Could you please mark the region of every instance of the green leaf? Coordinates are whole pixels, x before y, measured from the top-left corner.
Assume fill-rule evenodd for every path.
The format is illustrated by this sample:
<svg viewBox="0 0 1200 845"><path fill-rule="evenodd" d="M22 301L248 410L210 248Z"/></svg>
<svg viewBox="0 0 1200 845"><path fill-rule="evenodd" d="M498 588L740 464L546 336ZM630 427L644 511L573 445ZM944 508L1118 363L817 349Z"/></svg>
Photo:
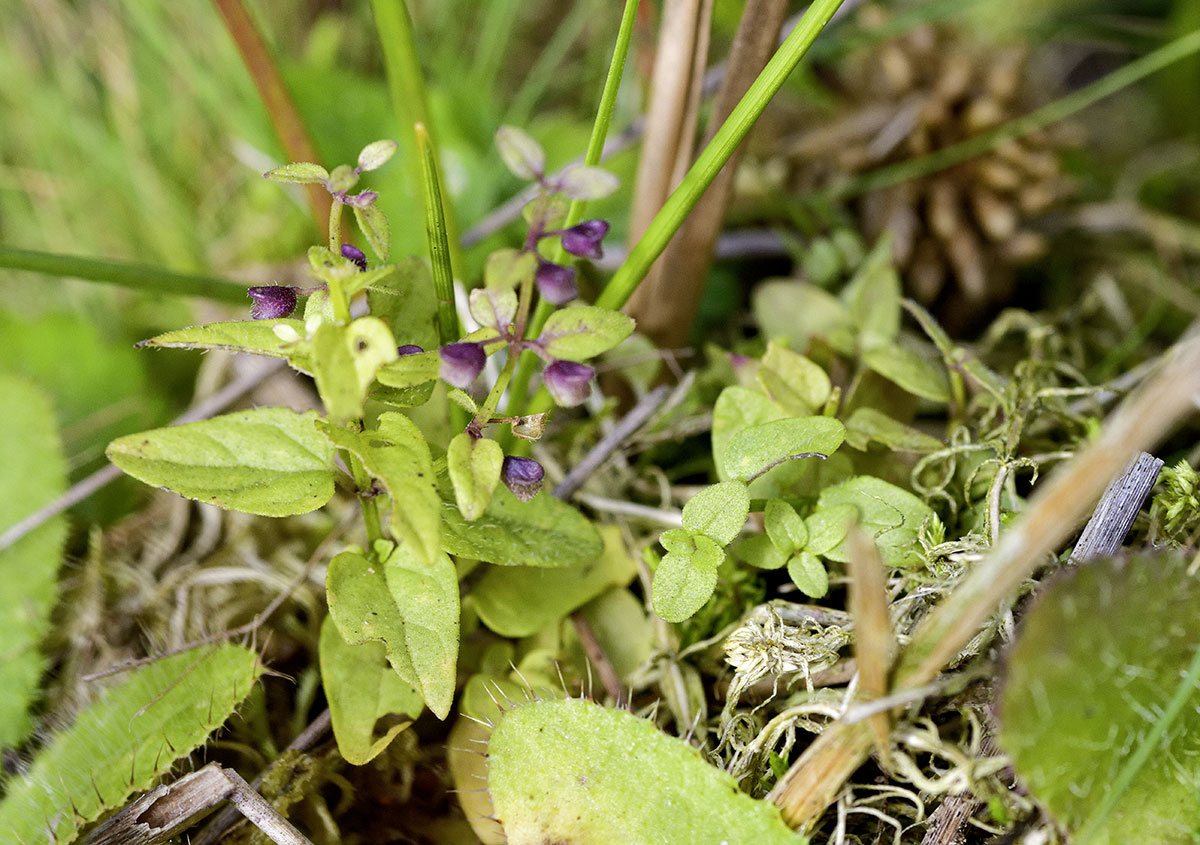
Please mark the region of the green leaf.
<svg viewBox="0 0 1200 845"><path fill-rule="evenodd" d="M684 507L682 517L684 528L692 532L699 532L709 537L723 547L735 539L744 525L749 512L750 500L746 485L736 482L723 482L704 489L692 497Z"/></svg>
<svg viewBox="0 0 1200 845"><path fill-rule="evenodd" d="M138 343L137 347L207 349L217 349L236 352L244 352L278 358L288 358L293 355L298 340L305 336L304 322L296 319L284 318L280 319L222 322L193 326L164 333ZM292 364L310 373L311 364L302 356ZM291 333L278 331L277 327L286 327Z"/></svg>
<svg viewBox="0 0 1200 845"><path fill-rule="evenodd" d="M495 489L499 482L504 455L502 449L495 441L484 438L477 438L466 432L461 432L450 441L447 453L447 467L454 490L457 507L465 520L472 521L481 516L491 500Z"/></svg>
<svg viewBox="0 0 1200 845"><path fill-rule="evenodd" d="M326 616L320 630L319 659L323 687L330 711L334 735L343 758L353 765L363 765L375 757L423 711L424 705L420 692L402 680L387 663L385 648L382 643L370 641L357 645L348 644L338 630L331 616ZM374 737L377 723L381 718L401 713L410 719L406 721L397 721L387 726L382 736Z"/></svg>
<svg viewBox="0 0 1200 845"><path fill-rule="evenodd" d="M927 453L941 449L944 445L940 440L912 427L898 421L873 408L861 407L856 409L845 422L847 444L857 449L866 450L870 442L875 441L895 451L907 451Z"/></svg>
<svg viewBox="0 0 1200 845"><path fill-rule="evenodd" d="M917 538L922 522L932 512L923 501L911 493L881 479L869 476L858 476L821 491L817 510L845 504L853 505L858 510L858 523L875 541L884 563L890 566L905 566L920 563L923 559ZM844 540L836 546L823 554L833 560L846 563L850 555Z"/></svg>
<svg viewBox="0 0 1200 845"><path fill-rule="evenodd" d="M817 555L825 555L843 542L858 517L858 508L852 504L836 504L822 507L806 518L805 523L808 534L808 539L804 550Z"/></svg>
<svg viewBox="0 0 1200 845"><path fill-rule="evenodd" d="M482 518L474 522L467 521L456 506L450 484L439 487L442 497L442 544L448 553L505 566L568 567L581 565L596 560L603 548L600 536L593 525L574 508L550 496L540 494L527 502L519 502L505 486L498 487Z"/></svg>
<svg viewBox="0 0 1200 845"><path fill-rule="evenodd" d="M660 534L659 541L666 551L690 556L695 550L695 543L693 539L693 532L686 529L670 529Z"/></svg>
<svg viewBox="0 0 1200 845"><path fill-rule="evenodd" d="M574 845L609 845L613 843L755 843L759 845L806 845L806 838L789 830L772 804L742 794L732 776L709 764L691 744L663 733L650 722L622 710L606 709L585 700L535 701L506 711L488 740L488 789L508 843L570 842Z"/></svg>
<svg viewBox="0 0 1200 845"><path fill-rule="evenodd" d="M807 551L802 551L791 558L788 562L787 568L789 576L795 585L806 595L813 598L820 598L826 595L828 588L828 575L823 564L816 555Z"/></svg>
<svg viewBox="0 0 1200 845"><path fill-rule="evenodd" d="M345 423L361 418L367 392L381 367L397 358L396 344L384 321L374 317L362 317L345 326L330 322L321 324L313 335L312 350L316 386L330 417L337 422Z"/></svg>
<svg viewBox="0 0 1200 845"><path fill-rule="evenodd" d="M932 401L945 403L949 401L949 387L944 367L931 361L907 346L893 345L866 350L861 358L865 365L910 393Z"/></svg>
<svg viewBox="0 0 1200 845"><path fill-rule="evenodd" d="M205 741L209 734L223 724L253 687L261 671L256 653L238 645L197 648L138 668L84 709L70 728L52 737L21 777L7 779L8 792L0 806L0 841L19 843L70 842L84 826L107 810L122 806L130 794L147 789Z"/></svg>
<svg viewBox="0 0 1200 845"><path fill-rule="evenodd" d="M3 654L0 670L0 750L18 745L33 726L28 713L46 663L38 648L51 628L51 615L58 593L58 574L67 527L65 516L57 516L0 552L0 648ZM66 487L66 464L59 439L53 407L47 397L32 384L12 376L0 375L0 530L10 526L54 500Z"/></svg>
<svg viewBox="0 0 1200 845"><path fill-rule="evenodd" d="M364 147L357 158L358 168L363 171L372 171L384 165L394 155L398 148L397 142L389 139L382 139L371 143Z"/></svg>
<svg viewBox="0 0 1200 845"><path fill-rule="evenodd" d="M534 279L538 265L537 257L533 252L511 248L505 248L489 254L485 267L484 274L485 286L490 289L501 290L515 290L524 282Z"/></svg>
<svg viewBox="0 0 1200 845"><path fill-rule="evenodd" d="M279 183L322 183L328 179L330 175L326 169L318 164L307 162L293 162L266 172L263 177Z"/></svg>
<svg viewBox="0 0 1200 845"><path fill-rule="evenodd" d="M741 539L734 545L732 550L735 557L757 568L768 570L773 570L781 568L788 562L788 558L771 540L766 534L760 534Z"/></svg>
<svg viewBox="0 0 1200 845"><path fill-rule="evenodd" d="M573 306L556 310L547 320L538 341L543 344L545 353L555 358L573 361L583 361L600 354L616 346L632 334L635 322L623 313L595 306Z"/></svg>
<svg viewBox="0 0 1200 845"><path fill-rule="evenodd" d="M500 127L495 134L495 143L505 165L514 175L521 179L532 180L541 178L545 171L546 161L544 152L539 144L530 136L516 127L506 125Z"/></svg>
<svg viewBox="0 0 1200 845"><path fill-rule="evenodd" d="M898 275L892 263L891 238L885 235L879 239L842 293L843 300L847 302L858 332L859 349L868 350L891 346L899 333L901 317L901 288Z"/></svg>
<svg viewBox="0 0 1200 845"><path fill-rule="evenodd" d="M812 415L822 410L831 392L830 378L822 368L807 358L771 342L757 371L758 381L766 392L784 411L793 416Z"/></svg>
<svg viewBox="0 0 1200 845"><path fill-rule="evenodd" d="M382 384L400 389L416 387L437 380L440 363L436 350L402 356L380 368L376 374L377 380Z"/></svg>
<svg viewBox="0 0 1200 845"><path fill-rule="evenodd" d="M390 230L388 221L383 211L377 205L373 204L365 207L353 206L354 216L359 227L367 239L372 250L381 261L387 261L390 250Z"/></svg>
<svg viewBox="0 0 1200 845"><path fill-rule="evenodd" d="M719 480L726 481L733 478L728 469L728 445L734 436L753 426L782 418L787 415L766 396L758 391L738 386L726 387L719 395L713 409L712 448L715 467Z"/></svg>
<svg viewBox="0 0 1200 845"><path fill-rule="evenodd" d="M636 576L636 563L626 550L617 526L605 526L600 529L604 544L603 553L595 560L576 567L551 569L534 567L491 567L472 589L470 599L483 623L494 632L504 637L524 637L533 635L613 587L627 585Z"/></svg>
<svg viewBox="0 0 1200 845"><path fill-rule="evenodd" d="M344 551L331 561L326 578L330 612L343 638L353 646L372 641L383 641L389 662L401 679L419 689L428 707L440 718L446 718L453 696L459 613L457 579L452 562L443 554L431 566L416 559L402 546L397 546L385 564L374 565L357 550Z"/></svg>
<svg viewBox="0 0 1200 845"><path fill-rule="evenodd" d="M836 351L844 355L852 355L855 350L855 324L849 308L835 296L811 284L790 280L772 280L759 285L752 296L752 305L756 323L766 338L787 341L792 349L806 350L814 337L823 338Z"/></svg>
<svg viewBox="0 0 1200 845"><path fill-rule="evenodd" d="M764 512L764 524L767 535L783 555L790 555L806 546L809 541L809 534L804 521L790 504L780 499L773 499L767 502Z"/></svg>
<svg viewBox="0 0 1200 845"><path fill-rule="evenodd" d="M469 296L469 309L472 316L480 325L494 328L503 333L512 322L518 309L518 298L515 290L507 288L496 288L486 287L472 290Z"/></svg>
<svg viewBox="0 0 1200 845"><path fill-rule="evenodd" d="M298 413L286 408L258 408L195 422L128 435L111 442L106 453L112 462L128 474L152 486L166 487L186 497L233 510L268 516L286 516L310 512L323 506L334 495L333 449L316 428L316 412Z"/></svg>
<svg viewBox="0 0 1200 845"><path fill-rule="evenodd" d="M403 414L387 411L379 416L377 429L357 433L324 421L318 425L333 444L351 451L360 459L367 470L385 486L392 501L388 525L394 536L412 549L417 558L432 566L441 551L439 513L440 505L429 447L416 425Z"/></svg>
<svg viewBox="0 0 1200 845"><path fill-rule="evenodd" d="M468 415L473 417L478 411L478 405L469 393L459 388L450 388L447 392L447 399L465 411Z"/></svg>
<svg viewBox="0 0 1200 845"><path fill-rule="evenodd" d="M432 275L426 261L415 257L407 257L391 265L392 272L372 283L368 290L367 299L371 315L383 319L390 329L397 344L414 344L428 351L434 350L439 344L436 322L437 316L437 300Z"/></svg>
<svg viewBox="0 0 1200 845"><path fill-rule="evenodd" d="M1183 555L1172 553L1139 555L1127 561L1097 561L1069 570L1070 576L1055 580L1026 615L1010 657L1001 699L999 745L1010 755L1020 780L1075 841L1092 845L1128 843L1191 843L1200 824L1200 712L1196 708L1200 634L1200 586Z"/></svg>
<svg viewBox="0 0 1200 845"><path fill-rule="evenodd" d="M330 191L335 193L340 192L346 192L352 189L359 181L359 175L348 165L343 164L335 167L331 172L326 182L326 188Z"/></svg>
<svg viewBox="0 0 1200 845"><path fill-rule="evenodd" d="M690 555L670 551L662 559L654 572L651 593L653 609L658 616L666 621L676 623L684 621L698 611L711 598L717 583L717 570L723 558L723 554L719 546L703 534L692 534L696 547Z"/></svg>
<svg viewBox="0 0 1200 845"><path fill-rule="evenodd" d="M572 199L583 201L599 199L609 196L618 189L620 182L615 175L601 168L579 164L573 164L566 167L554 181L559 192Z"/></svg>
<svg viewBox="0 0 1200 845"><path fill-rule="evenodd" d="M749 482L782 462L815 455L830 456L842 443L845 431L843 425L835 419L823 416L781 419L752 426L743 430L730 439L726 455L726 470L734 479Z"/></svg>

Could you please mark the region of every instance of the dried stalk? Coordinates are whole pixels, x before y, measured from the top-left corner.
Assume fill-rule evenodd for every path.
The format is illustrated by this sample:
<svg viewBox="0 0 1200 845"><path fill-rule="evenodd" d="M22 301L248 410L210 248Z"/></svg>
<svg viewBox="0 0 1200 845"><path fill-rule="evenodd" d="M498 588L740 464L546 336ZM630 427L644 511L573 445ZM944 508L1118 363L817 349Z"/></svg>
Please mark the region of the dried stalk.
<svg viewBox="0 0 1200 845"><path fill-rule="evenodd" d="M859 529L855 528L848 537L850 555L847 569L850 577L849 608L852 617L855 636L854 650L859 672L858 697L868 701L882 697L888 693L888 677L898 647L890 618L884 565L874 542ZM890 721L888 712L881 712L866 718L873 733L877 756L886 763L889 758L890 738Z"/></svg>

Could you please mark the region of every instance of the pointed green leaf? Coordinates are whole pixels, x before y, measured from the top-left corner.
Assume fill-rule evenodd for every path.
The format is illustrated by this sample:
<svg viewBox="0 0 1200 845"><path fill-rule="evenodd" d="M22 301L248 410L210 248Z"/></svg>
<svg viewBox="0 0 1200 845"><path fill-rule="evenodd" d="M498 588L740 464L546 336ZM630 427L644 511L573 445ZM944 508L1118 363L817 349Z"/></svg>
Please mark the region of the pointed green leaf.
<svg viewBox="0 0 1200 845"><path fill-rule="evenodd" d="M583 361L609 350L630 336L634 328L634 321L620 312L595 306L573 306L554 311L547 321L539 338L547 354L555 358L573 361Z"/></svg>
<svg viewBox="0 0 1200 845"><path fill-rule="evenodd" d="M790 504L780 499L773 499L767 502L764 512L764 524L767 535L783 555L790 555L806 546L809 541L808 531L804 521Z"/></svg>
<svg viewBox="0 0 1200 845"><path fill-rule="evenodd" d="M687 530L704 534L722 546L729 544L741 531L749 512L750 499L746 486L737 482L723 482L704 489L692 497L685 505L682 516L683 525Z"/></svg>
<svg viewBox="0 0 1200 845"><path fill-rule="evenodd" d="M578 566L595 560L602 551L601 539L594 526L579 512L565 503L545 494L539 495L527 502L519 502L506 487L499 485L482 517L474 522L466 521L454 502L454 495L447 480L440 488L442 497L443 545L448 553L506 566L561 567Z"/></svg>
<svg viewBox="0 0 1200 845"><path fill-rule="evenodd" d="M732 478L748 482L782 462L813 456L829 456L842 444L845 431L843 425L835 419L823 416L812 416L783 419L751 426L730 438L726 454L726 469Z"/></svg>
<svg viewBox="0 0 1200 845"><path fill-rule="evenodd" d="M307 162L293 162L266 172L263 176L272 181L283 183L321 183L327 180L330 175L326 169L318 164Z"/></svg>
<svg viewBox="0 0 1200 845"><path fill-rule="evenodd" d="M523 282L533 280L538 266L537 256L531 251L506 248L494 252L488 256L484 273L485 286L490 289L503 290L516 290Z"/></svg>
<svg viewBox="0 0 1200 845"><path fill-rule="evenodd" d="M358 645L348 644L338 630L331 616L327 616L322 624L319 643L319 659L323 687L330 711L334 735L343 758L353 765L363 765L375 757L423 711L424 703L419 691L403 681L387 663L385 647L381 643L369 641ZM376 724L384 717L402 715L410 718L402 721L395 718L380 737L375 737Z"/></svg>
<svg viewBox="0 0 1200 845"><path fill-rule="evenodd" d="M361 418L366 394L381 367L397 358L397 346L386 324L378 318L369 316L357 319L347 326L325 322L316 329L312 343L316 385L330 418L343 423Z"/></svg>
<svg viewBox="0 0 1200 845"><path fill-rule="evenodd" d="M500 127L495 133L495 143L505 165L514 175L521 179L532 180L541 178L545 171L546 161L544 152L539 144L530 136L516 127L506 125Z"/></svg>
<svg viewBox="0 0 1200 845"><path fill-rule="evenodd" d="M437 380L440 365L438 353L434 351L401 356L395 360L381 367L376 374L377 380L382 384L400 389L415 387Z"/></svg>
<svg viewBox="0 0 1200 845"><path fill-rule="evenodd" d="M863 364L912 394L932 401L945 403L949 401L949 386L944 366L933 362L907 346L894 345L867 350L862 355Z"/></svg>
<svg viewBox="0 0 1200 845"><path fill-rule="evenodd" d="M373 204L365 207L353 206L354 215L360 229L368 241L372 250L381 261L387 261L390 250L390 230L388 221L383 211L377 205Z"/></svg>
<svg viewBox="0 0 1200 845"><path fill-rule="evenodd" d="M162 428L123 437L112 442L106 451L109 459L126 473L152 486L166 487L187 497L228 509L268 516L285 516L309 512L323 506L333 496L333 449L316 428L317 415L313 412L298 413L286 408L259 408L192 423Z"/></svg>
<svg viewBox="0 0 1200 845"><path fill-rule="evenodd" d="M219 349L227 351L244 352L278 358L288 358L295 348L298 340L305 336L304 322L296 319L284 318L280 319L221 322L193 326L164 333L138 343L138 347L206 349ZM291 331L280 332L277 327L285 327Z"/></svg>
<svg viewBox="0 0 1200 845"><path fill-rule="evenodd" d="M0 841L15 843L70 842L84 826L107 810L121 807L130 795L149 788L226 721L254 685L261 671L257 653L241 646L226 644L214 647L203 647L158 660L135 670L82 711L71 727L52 737L20 777L6 780L7 794L0 804Z"/></svg>
<svg viewBox="0 0 1200 845"><path fill-rule="evenodd" d="M358 156L357 163L360 170L365 171L371 171L383 166L394 155L398 148L397 142L389 139L382 139L371 143L364 147Z"/></svg>
<svg viewBox="0 0 1200 845"><path fill-rule="evenodd" d="M851 504L858 510L858 525L874 539L884 563L890 566L902 566L920 563L923 558L917 536L924 519L931 513L930 508L920 499L911 493L881 479L869 476L858 476L821 491L817 510L839 505ZM845 563L849 557L849 551L844 540L823 554L833 560Z"/></svg>
<svg viewBox="0 0 1200 845"><path fill-rule="evenodd" d="M656 614L665 621L675 623L684 621L705 605L714 592L717 582L717 567L710 565L711 557L694 554L690 556L670 552L662 558L654 573L652 584L652 605Z"/></svg>
<svg viewBox="0 0 1200 845"><path fill-rule="evenodd" d="M58 593L58 575L66 532L66 518L59 515L0 552L0 659L0 749L14 748L33 727L28 711L46 663L38 647L51 629L51 615ZM0 374L0 530L5 529L54 500L66 487L66 470L53 407L48 398L30 382Z"/></svg>
<svg viewBox="0 0 1200 845"><path fill-rule="evenodd" d="M605 708L587 701L565 699L536 702L507 710L487 742L488 782L496 817L502 821L507 843L569 842L573 845L610 845L614 843L754 843L758 845L806 845L807 840L782 823L777 807L742 793L733 777L708 762L689 742L662 733L653 723L623 710Z"/></svg>
<svg viewBox="0 0 1200 845"><path fill-rule="evenodd" d="M579 164L567 166L554 181L560 193L574 200L593 200L607 197L616 191L620 183L619 179L613 174L601 168Z"/></svg>
<svg viewBox="0 0 1200 845"><path fill-rule="evenodd" d="M470 599L484 624L494 632L506 637L523 637L530 636L569 614L613 586L625 586L636 576L636 563L626 550L617 526L605 526L599 529L604 541L604 551L596 560L576 567L550 569L534 567L491 567L470 592Z"/></svg>
<svg viewBox="0 0 1200 845"><path fill-rule="evenodd" d="M401 413L386 412L379 416L377 429L358 433L324 421L320 422L320 428L335 446L350 450L362 461L368 472L385 486L391 499L389 526L394 536L412 550L418 559L432 566L441 549L439 512L441 505L436 487L432 461L428 445L416 425Z"/></svg>
<svg viewBox="0 0 1200 845"><path fill-rule="evenodd" d="M1125 561L1094 561L1049 584L1025 618L1011 653L1001 698L999 744L1010 755L1019 779L1075 842L1102 845L1130 843L1191 843L1200 827L1200 711L1196 706L1200 676L1200 585L1189 567L1190 557L1171 552L1142 554Z"/></svg>
<svg viewBox="0 0 1200 845"><path fill-rule="evenodd" d="M788 557L780 551L767 535L761 534L740 539L734 546L732 550L735 557L757 568L768 570L773 570L781 568L788 562Z"/></svg>
<svg viewBox="0 0 1200 845"><path fill-rule="evenodd" d="M831 392L830 378L822 368L807 358L771 342L757 372L757 377L764 390L788 415L799 416L812 415L822 410Z"/></svg>
<svg viewBox="0 0 1200 845"><path fill-rule="evenodd" d="M846 442L855 449L865 450L872 441L878 442L891 449L898 451L931 452L941 449L944 444L938 439L919 430L898 421L873 408L861 407L856 409L845 422L847 431Z"/></svg>
<svg viewBox="0 0 1200 845"><path fill-rule="evenodd" d="M466 432L461 432L451 440L447 453L447 468L455 493L456 504L464 519L471 522L481 516L488 505L499 481L504 456L501 448L495 441L484 438L477 438Z"/></svg>
<svg viewBox="0 0 1200 845"><path fill-rule="evenodd" d="M803 551L791 558L788 562L787 568L789 576L795 585L806 595L813 598L821 598L828 592L828 575L824 566L817 556L807 551Z"/></svg>
<svg viewBox="0 0 1200 845"><path fill-rule="evenodd" d="M901 289L898 275L892 263L891 239L884 235L875 245L844 290L842 296L848 304L858 331L858 341L861 349L866 350L890 347L899 332L901 316Z"/></svg>

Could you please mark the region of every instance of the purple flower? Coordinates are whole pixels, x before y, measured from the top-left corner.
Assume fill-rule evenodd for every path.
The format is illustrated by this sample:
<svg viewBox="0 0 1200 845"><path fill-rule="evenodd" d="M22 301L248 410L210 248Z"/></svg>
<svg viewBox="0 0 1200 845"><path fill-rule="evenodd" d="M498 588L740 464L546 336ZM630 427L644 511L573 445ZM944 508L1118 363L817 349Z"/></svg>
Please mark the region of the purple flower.
<svg viewBox="0 0 1200 845"><path fill-rule="evenodd" d="M592 367L579 363L563 360L557 360L547 366L543 374L544 383L556 404L562 407L572 407L582 404L591 392L591 380L595 374Z"/></svg>
<svg viewBox="0 0 1200 845"><path fill-rule="evenodd" d="M486 355L481 344L468 342L450 344L439 349L441 360L439 374L442 379L453 386L462 389L468 388L482 370L486 361Z"/></svg>
<svg viewBox="0 0 1200 845"><path fill-rule="evenodd" d="M402 345L397 347L397 356L405 356L423 353L424 351L419 345L409 344L407 345Z"/></svg>
<svg viewBox="0 0 1200 845"><path fill-rule="evenodd" d="M365 253L355 246L348 244L341 245L341 256L351 261L358 266L361 271L366 271L368 267Z"/></svg>
<svg viewBox="0 0 1200 845"><path fill-rule="evenodd" d="M250 313L253 319L257 320L282 318L291 314L297 305L297 290L291 287L273 285L250 287L247 292L253 302Z"/></svg>
<svg viewBox="0 0 1200 845"><path fill-rule="evenodd" d="M569 253L579 257L597 259L602 257L601 242L609 230L609 224L602 220L587 220L561 232L561 240L563 248Z"/></svg>
<svg viewBox="0 0 1200 845"><path fill-rule="evenodd" d="M501 475L503 482L520 501L526 502L533 498L541 488L544 476L544 470L538 461L529 458L512 456L506 456L503 461Z"/></svg>
<svg viewBox="0 0 1200 845"><path fill-rule="evenodd" d="M535 280L542 297L548 302L555 305L562 305L574 299L579 294L575 279L576 275L574 268L559 265L547 262L541 262L537 270Z"/></svg>

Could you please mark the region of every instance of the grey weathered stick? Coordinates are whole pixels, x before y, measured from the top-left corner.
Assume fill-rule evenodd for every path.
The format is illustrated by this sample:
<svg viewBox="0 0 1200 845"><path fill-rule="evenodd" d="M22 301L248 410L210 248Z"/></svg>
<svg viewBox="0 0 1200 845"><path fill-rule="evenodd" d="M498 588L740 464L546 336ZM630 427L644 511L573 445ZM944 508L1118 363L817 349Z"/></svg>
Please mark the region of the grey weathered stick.
<svg viewBox="0 0 1200 845"><path fill-rule="evenodd" d="M1143 451L1129 465L1124 472L1109 484L1079 538L1070 558L1073 562L1081 563L1094 558L1112 556L1119 549L1153 487L1164 462Z"/></svg>
<svg viewBox="0 0 1200 845"><path fill-rule="evenodd" d="M967 841L963 829L974 815L984 806L984 802L979 800L970 791L960 794L948 796L931 815L921 845L961 845ZM983 738L979 756L986 757L996 756L997 750L990 733Z"/></svg>
<svg viewBox="0 0 1200 845"><path fill-rule="evenodd" d="M311 841L304 836L275 810L271 805L238 774L234 770L222 769L223 773L233 786L229 799L245 817L274 842L278 845L314 845Z"/></svg>
<svg viewBox="0 0 1200 845"><path fill-rule="evenodd" d="M668 386L662 385L649 392L599 441L553 490L554 497L561 499L569 499L603 463L622 442L643 426L658 409L666 399L670 390Z"/></svg>

